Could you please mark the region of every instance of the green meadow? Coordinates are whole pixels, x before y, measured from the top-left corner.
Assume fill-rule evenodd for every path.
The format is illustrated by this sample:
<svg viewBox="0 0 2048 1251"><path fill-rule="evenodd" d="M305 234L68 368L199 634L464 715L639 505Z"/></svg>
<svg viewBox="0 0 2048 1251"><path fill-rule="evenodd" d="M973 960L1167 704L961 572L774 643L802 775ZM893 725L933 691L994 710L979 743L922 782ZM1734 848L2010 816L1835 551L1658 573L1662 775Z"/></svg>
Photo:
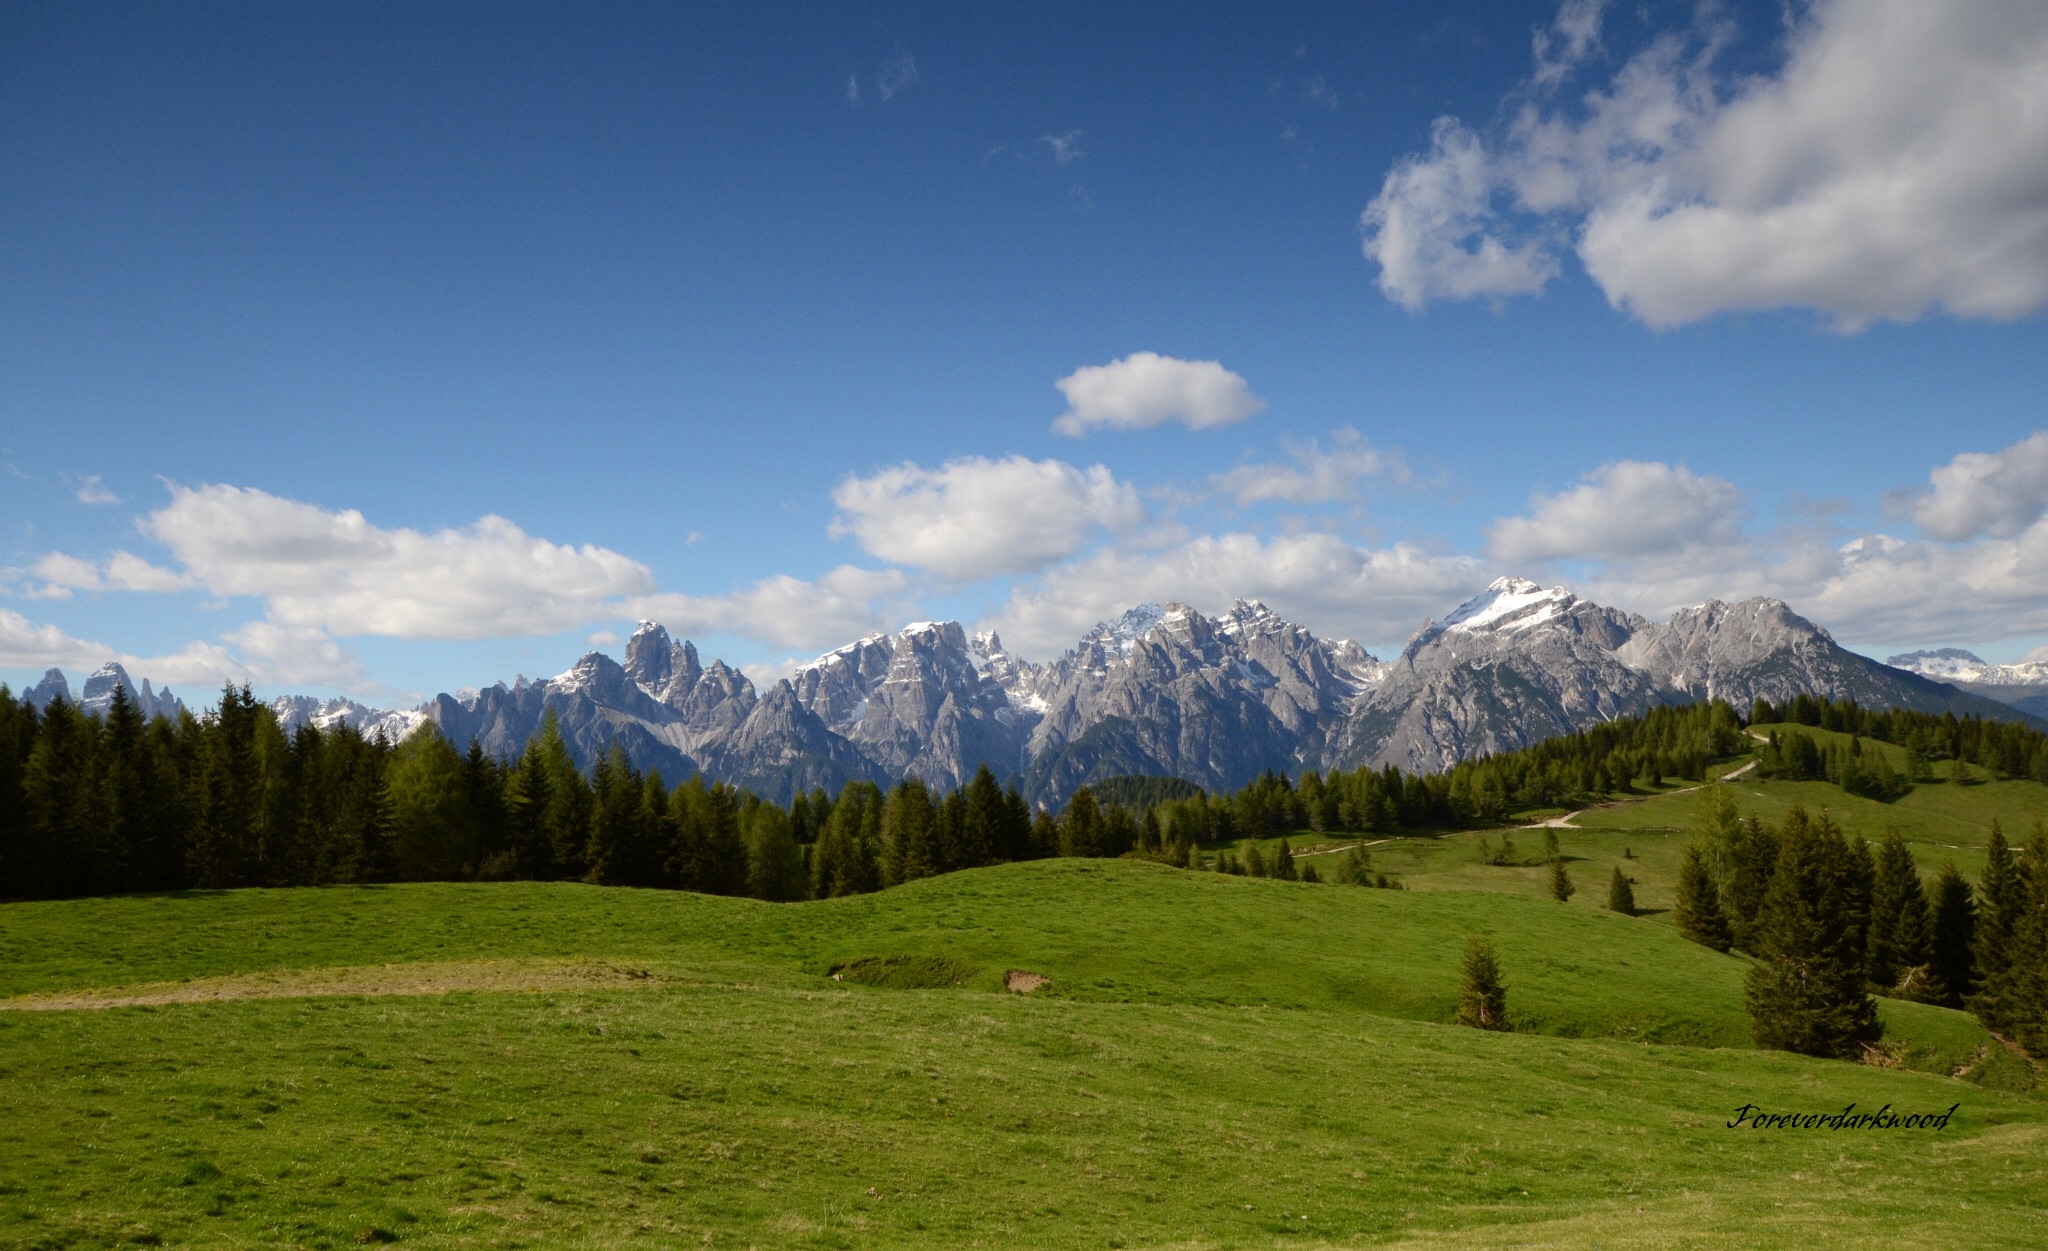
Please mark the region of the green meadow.
<svg viewBox="0 0 2048 1251"><path fill-rule="evenodd" d="M1234 877L1133 861L1053 860L958 873L867 896L793 904L558 883L438 884L138 896L0 906L0 1246L855 1247L2037 1247L2048 1244L2048 1111L2030 1070L1959 1012L1886 1000L1882 1064L1849 1064L1753 1050L1741 1001L1745 960L1685 943L1664 912L1695 791L1677 790L1579 814L1554 832L1581 891L1566 905L1543 896L1541 829L1512 831L1525 864L1481 865L1477 833L1374 841L1373 857L1406 891ZM1761 782L1735 778L1745 813L1825 803L1855 832L1898 825L1930 868L1948 856L1972 872L1991 818L2022 836L2048 790L2029 783L1928 784L1894 805L1866 804L1824 784ZM1493 1035L1451 1026L1461 948L1477 932L1501 952L1517 1033ZM1745 1103L1773 1112L1956 1111L1941 1130L1729 1129ZM1601 907L1614 865L1634 876L1645 915L1625 918ZM1013 970L1049 979L1029 995L1005 989Z"/></svg>

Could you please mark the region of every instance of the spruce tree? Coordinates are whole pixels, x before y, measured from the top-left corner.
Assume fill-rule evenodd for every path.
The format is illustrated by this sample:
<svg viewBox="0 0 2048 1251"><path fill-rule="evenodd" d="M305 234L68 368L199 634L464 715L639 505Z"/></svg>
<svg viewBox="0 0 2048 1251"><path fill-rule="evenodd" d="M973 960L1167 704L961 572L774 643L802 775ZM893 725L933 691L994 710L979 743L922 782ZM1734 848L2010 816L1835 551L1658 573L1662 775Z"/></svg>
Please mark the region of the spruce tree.
<svg viewBox="0 0 2048 1251"><path fill-rule="evenodd" d="M1271 876L1280 880L1295 881L1299 877L1288 840L1283 836L1272 862Z"/></svg>
<svg viewBox="0 0 2048 1251"><path fill-rule="evenodd" d="M1060 818L1060 855L1072 857L1092 857L1102 854L1102 812L1091 789L1084 785L1070 798Z"/></svg>
<svg viewBox="0 0 2048 1251"><path fill-rule="evenodd" d="M1551 860L1547 880L1547 889L1552 898L1560 902L1567 902L1576 892L1576 888L1561 858Z"/></svg>
<svg viewBox="0 0 2048 1251"><path fill-rule="evenodd" d="M1269 874L1265 859L1255 843L1247 843L1242 847L1239 861L1243 875L1263 878Z"/></svg>
<svg viewBox="0 0 2048 1251"><path fill-rule="evenodd" d="M1457 1024L1479 1029L1504 1032L1512 1029L1507 1014L1507 988L1503 983L1499 962L1492 946L1487 940L1476 934L1469 936L1461 967L1461 985L1455 1020Z"/></svg>
<svg viewBox="0 0 2048 1251"><path fill-rule="evenodd" d="M1321 877L1315 865L1311 863L1302 866L1299 875L1299 880L1305 883L1320 883Z"/></svg>
<svg viewBox="0 0 2048 1251"><path fill-rule="evenodd" d="M1720 893L1710 869L1707 852L1696 841L1685 848L1678 878L1675 918L1683 937L1716 951L1727 952L1733 943L1728 923L1720 903Z"/></svg>
<svg viewBox="0 0 2048 1251"><path fill-rule="evenodd" d="M1882 993L1898 991L1903 998L1930 998L1932 922L1918 870L1904 839L1895 827L1888 830L1877 855L1872 885L1866 966L1869 982Z"/></svg>
<svg viewBox="0 0 2048 1251"><path fill-rule="evenodd" d="M1724 883L1722 899L1735 946L1753 955L1757 950L1756 926L1776 867L1780 850L1778 835L1757 817L1744 819L1736 836L1731 865Z"/></svg>
<svg viewBox="0 0 2048 1251"><path fill-rule="evenodd" d="M1988 840L1985 869L1977 887L1979 895L1974 941L1976 992L1968 1001L1969 1008L1989 1028L2006 1032L2010 1026L2014 1007L2013 942L2017 924L2026 906L2024 882L1998 822L1994 818Z"/></svg>
<svg viewBox="0 0 2048 1251"><path fill-rule="evenodd" d="M1630 880L1617 865L1613 870L1609 885L1607 905L1608 909L1627 916L1635 916L1636 906Z"/></svg>
<svg viewBox="0 0 2048 1251"><path fill-rule="evenodd" d="M1748 974L1746 1000L1759 1046L1819 1056L1845 1057L1880 1034L1874 1004L1866 992L1862 945L1856 932L1854 854L1828 815L1812 818L1796 806L1788 815L1776 866L1755 929L1758 960Z"/></svg>
<svg viewBox="0 0 2048 1251"><path fill-rule="evenodd" d="M1951 1007L1960 1007L1975 990L1974 961L1974 941L1976 925L1976 909L1970 885L1951 861L1945 863L1933 884L1931 966L1937 982L1938 1001Z"/></svg>
<svg viewBox="0 0 2048 1251"><path fill-rule="evenodd" d="M2037 1058L2048 1058L2048 831L2037 817L2028 844L2019 861L2020 892L2026 906L2014 925L2007 1018L2012 1038Z"/></svg>

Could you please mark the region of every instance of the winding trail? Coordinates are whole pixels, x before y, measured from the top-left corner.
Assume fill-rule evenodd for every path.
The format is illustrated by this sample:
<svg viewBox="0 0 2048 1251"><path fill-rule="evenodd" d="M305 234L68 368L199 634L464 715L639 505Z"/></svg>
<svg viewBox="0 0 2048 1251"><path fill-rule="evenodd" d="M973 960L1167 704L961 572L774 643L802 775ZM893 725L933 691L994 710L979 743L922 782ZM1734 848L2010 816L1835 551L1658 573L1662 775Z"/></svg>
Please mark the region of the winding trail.
<svg viewBox="0 0 2048 1251"><path fill-rule="evenodd" d="M1572 819L1583 813L1594 809L1620 807L1643 801L1633 799L1593 805L1566 813L1543 821L1512 828L1529 830L1550 828L1577 829L1584 828L1572 824ZM1731 782L1755 769L1759 762L1755 758L1741 767L1712 781L1661 793L1658 797L1682 794L1700 790L1710 785Z"/></svg>

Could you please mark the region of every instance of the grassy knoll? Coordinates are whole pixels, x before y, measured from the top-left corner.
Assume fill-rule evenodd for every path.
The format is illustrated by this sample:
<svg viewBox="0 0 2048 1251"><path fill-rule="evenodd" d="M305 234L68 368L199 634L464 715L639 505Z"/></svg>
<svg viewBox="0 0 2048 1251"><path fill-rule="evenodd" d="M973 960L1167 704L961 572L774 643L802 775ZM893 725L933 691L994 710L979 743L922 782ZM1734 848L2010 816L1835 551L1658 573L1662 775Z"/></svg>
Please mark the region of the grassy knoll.
<svg viewBox="0 0 2048 1251"><path fill-rule="evenodd" d="M1751 1051L1738 1002L1742 962L1685 944L1657 921L1494 892L1357 890L1195 874L1134 862L1064 861L977 870L861 898L794 905L557 884L434 885L122 898L0 906L0 996L156 999L142 1005L0 1013L0 1246L419 1244L423 1246L1214 1247L1417 1245L2034 1247L2048 1237L2048 1104L1963 1080ZM1447 1026L1458 949L1473 930L1495 936L1524 1033L1494 1036ZM1738 1105L1831 1112L1849 1104L1959 1110L1946 1131L1749 1131L1724 1127ZM1973 1056L1981 1036L1961 1015L1900 1004L1894 1033ZM1053 978L1031 997L1002 993L1002 973L1021 967ZM928 968L966 981L954 989L890 989ZM832 967L889 970L872 986L830 980Z"/></svg>

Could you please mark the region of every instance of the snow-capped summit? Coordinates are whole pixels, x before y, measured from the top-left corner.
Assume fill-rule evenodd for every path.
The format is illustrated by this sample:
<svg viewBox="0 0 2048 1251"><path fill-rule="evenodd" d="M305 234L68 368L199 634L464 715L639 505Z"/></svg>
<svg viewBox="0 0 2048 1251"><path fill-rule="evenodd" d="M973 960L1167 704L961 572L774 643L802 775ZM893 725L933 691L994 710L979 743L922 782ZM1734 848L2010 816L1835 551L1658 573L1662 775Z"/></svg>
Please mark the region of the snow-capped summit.
<svg viewBox="0 0 2048 1251"><path fill-rule="evenodd" d="M304 695L286 695L273 700L270 706L282 730L288 735L304 724L310 724L325 732L344 726L355 730L367 740L381 736L389 743L398 744L429 718L418 709L397 711L371 707L347 698L320 699Z"/></svg>
<svg viewBox="0 0 2048 1251"><path fill-rule="evenodd" d="M2048 685L2048 662L2030 660L2005 665L1988 662L1970 652L1956 648L1940 648L1891 656L1885 661L1888 665L1941 681L1996 686Z"/></svg>
<svg viewBox="0 0 2048 1251"><path fill-rule="evenodd" d="M1105 645L1126 656L1167 616L1167 609L1160 604L1147 602L1130 608L1114 620L1098 624L1090 638L1099 640Z"/></svg>
<svg viewBox="0 0 2048 1251"><path fill-rule="evenodd" d="M1473 633L1484 630L1522 630L1550 621L1570 608L1576 598L1563 587L1544 588L1532 581L1515 576L1495 579L1484 592L1460 605L1439 625L1441 630Z"/></svg>

